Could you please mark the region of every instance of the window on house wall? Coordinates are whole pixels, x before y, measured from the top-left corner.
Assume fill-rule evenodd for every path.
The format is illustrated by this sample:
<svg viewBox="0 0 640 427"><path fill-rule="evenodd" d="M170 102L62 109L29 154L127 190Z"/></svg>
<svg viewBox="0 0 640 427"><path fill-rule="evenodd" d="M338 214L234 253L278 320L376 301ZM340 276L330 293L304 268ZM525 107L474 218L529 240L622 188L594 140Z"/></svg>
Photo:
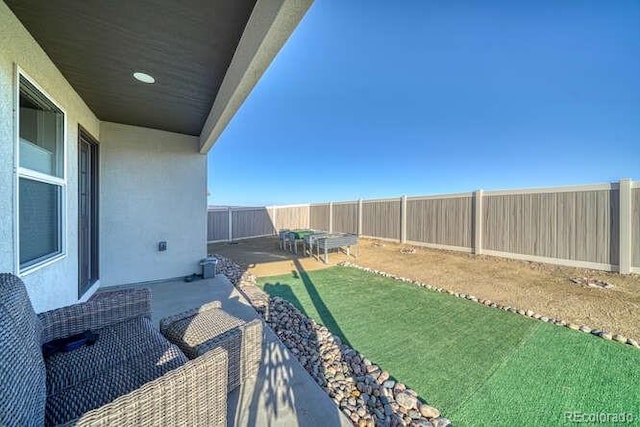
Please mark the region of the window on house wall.
<svg viewBox="0 0 640 427"><path fill-rule="evenodd" d="M18 242L20 271L25 271L63 254L63 211L65 190L64 157L64 140L65 114L52 101L24 76L19 76L19 104L18 125L19 129L18 172L19 237Z"/></svg>

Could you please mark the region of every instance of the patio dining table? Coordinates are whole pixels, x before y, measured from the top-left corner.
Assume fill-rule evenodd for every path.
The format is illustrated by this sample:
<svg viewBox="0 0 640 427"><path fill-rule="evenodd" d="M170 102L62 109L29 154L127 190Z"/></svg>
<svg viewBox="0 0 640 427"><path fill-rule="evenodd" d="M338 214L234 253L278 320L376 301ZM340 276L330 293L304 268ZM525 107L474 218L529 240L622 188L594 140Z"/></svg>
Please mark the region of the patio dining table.
<svg viewBox="0 0 640 427"><path fill-rule="evenodd" d="M318 259L319 259L321 250L324 250L324 262L328 264L328 250L333 249L346 248L347 255L350 256L350 247L355 245L357 249L358 239L358 235L354 234L340 233L332 233L318 238L315 243ZM356 260L357 258L357 251L356 253Z"/></svg>
<svg viewBox="0 0 640 427"><path fill-rule="evenodd" d="M330 233L323 231L317 231L314 233L305 235L303 241L303 250L305 254L313 255L313 249L315 242L319 239L330 235Z"/></svg>

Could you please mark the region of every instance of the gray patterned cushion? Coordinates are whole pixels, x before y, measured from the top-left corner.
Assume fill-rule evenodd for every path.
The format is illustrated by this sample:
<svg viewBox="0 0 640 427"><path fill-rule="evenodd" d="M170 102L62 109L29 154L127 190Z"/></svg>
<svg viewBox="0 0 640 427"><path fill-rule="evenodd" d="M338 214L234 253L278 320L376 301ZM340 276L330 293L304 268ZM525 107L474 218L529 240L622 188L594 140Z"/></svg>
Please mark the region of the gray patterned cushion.
<svg viewBox="0 0 640 427"><path fill-rule="evenodd" d="M184 354L160 335L148 318L141 317L95 331L99 336L97 342L92 346L85 346L69 353L60 353L46 359L48 396L46 404L46 425L62 424L79 417L87 411L99 407L184 364L188 361Z"/></svg>
<svg viewBox="0 0 640 427"><path fill-rule="evenodd" d="M0 277L0 397L0 426L21 426L42 425L44 418L46 394L46 374L40 346L41 325L33 309L22 281L14 275L2 273Z"/></svg>
<svg viewBox="0 0 640 427"><path fill-rule="evenodd" d="M160 331L171 342L175 344L191 359L198 357L215 348L222 348L226 351L228 359L228 390L231 391L238 387L246 378L253 376L257 373L262 353L262 322L257 319L247 322L232 315L221 309L221 302L215 301L197 308L165 318L160 321Z"/></svg>

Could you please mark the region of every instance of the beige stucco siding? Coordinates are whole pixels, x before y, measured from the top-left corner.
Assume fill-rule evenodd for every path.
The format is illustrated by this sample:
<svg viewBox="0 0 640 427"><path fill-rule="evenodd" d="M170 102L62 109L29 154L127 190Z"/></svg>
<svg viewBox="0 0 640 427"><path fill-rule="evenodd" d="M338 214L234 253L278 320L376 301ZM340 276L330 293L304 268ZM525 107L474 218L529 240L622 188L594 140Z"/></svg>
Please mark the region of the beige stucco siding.
<svg viewBox="0 0 640 427"><path fill-rule="evenodd" d="M16 65L20 68L66 112L66 126L65 257L51 264L22 276L36 311L43 311L75 303L78 299L78 257L77 144L79 123L100 141L100 281L81 298L86 299L100 286L173 278L199 271L198 260L206 255L206 156L199 154L199 138L136 127L100 122L6 5L0 2L0 151L0 271L17 273L16 258L16 135L14 111L16 104ZM168 251L157 252L157 243L161 240L168 241Z"/></svg>
<svg viewBox="0 0 640 427"><path fill-rule="evenodd" d="M102 122L101 126L100 161L101 174L100 191L100 267L101 286L108 286L157 280L188 275L199 271L198 261L206 255L206 227L207 223L206 190L207 156L199 154L199 139L195 137L138 127ZM162 253L158 251L158 241L167 241L168 249Z"/></svg>
<svg viewBox="0 0 640 427"><path fill-rule="evenodd" d="M77 150L78 124L80 124L96 137L99 137L99 121L20 22L4 3L0 1L0 204L0 272L16 272L15 257L16 246L15 225L17 210L15 205L16 177L15 173L16 139L14 109L16 105L15 67L18 66L53 98L66 112L66 178L66 257L50 265L23 276L36 311L42 311L76 302L78 274L77 257ZM94 288L84 296L89 297Z"/></svg>

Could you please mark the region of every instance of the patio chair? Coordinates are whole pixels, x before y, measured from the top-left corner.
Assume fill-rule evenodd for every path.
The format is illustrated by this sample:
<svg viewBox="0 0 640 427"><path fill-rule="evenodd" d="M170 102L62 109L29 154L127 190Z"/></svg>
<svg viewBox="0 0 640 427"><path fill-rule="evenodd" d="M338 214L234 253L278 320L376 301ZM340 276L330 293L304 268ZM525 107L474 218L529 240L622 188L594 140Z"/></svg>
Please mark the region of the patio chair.
<svg viewBox="0 0 640 427"><path fill-rule="evenodd" d="M228 362L225 350L215 349L191 361L174 345L168 342L152 324L150 318L150 291L146 289L124 290L97 294L87 302L38 314L34 312L23 282L13 274L0 274L0 403L0 426L55 425L68 423L74 425L226 425L227 373ZM61 352L44 358L41 347L44 343L74 335L89 330L98 335L96 343L68 352Z"/></svg>
<svg viewBox="0 0 640 427"><path fill-rule="evenodd" d="M160 331L170 342L178 346L190 360L197 358L214 348L224 348L228 358L228 379L227 386L229 393L238 387L248 378L257 375L262 354L263 328L261 319L254 319L247 322L232 315L222 309L221 301L213 301L202 306L160 320Z"/></svg>
<svg viewBox="0 0 640 427"><path fill-rule="evenodd" d="M298 243L302 244L304 249L304 239L307 235L316 233L316 230L304 229L298 229L289 232L288 234L289 250L297 255L298 253Z"/></svg>
<svg viewBox="0 0 640 427"><path fill-rule="evenodd" d="M286 250L286 247L289 240L289 234L290 230L288 229L283 229L279 231L279 246L281 250Z"/></svg>

